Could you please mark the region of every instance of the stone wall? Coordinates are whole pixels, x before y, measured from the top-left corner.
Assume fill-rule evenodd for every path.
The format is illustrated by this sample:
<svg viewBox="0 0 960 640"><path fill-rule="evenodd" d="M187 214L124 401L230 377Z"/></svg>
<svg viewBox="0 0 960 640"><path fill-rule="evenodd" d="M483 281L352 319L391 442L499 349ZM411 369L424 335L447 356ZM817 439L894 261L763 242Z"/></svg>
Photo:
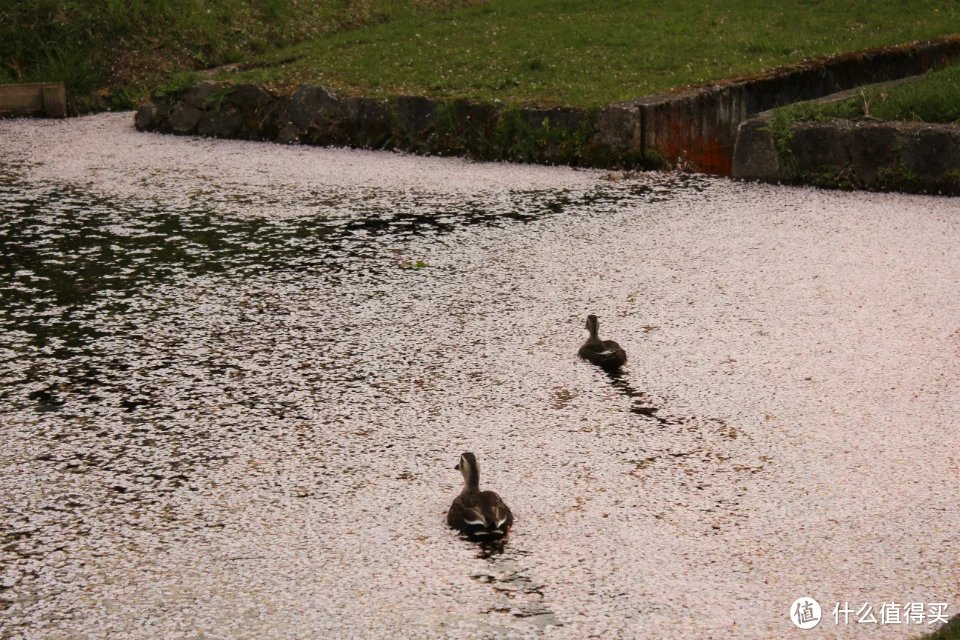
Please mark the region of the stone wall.
<svg viewBox="0 0 960 640"><path fill-rule="evenodd" d="M622 108L635 111L640 124L640 133L636 145L646 150L655 149L672 166L681 166L706 173L729 176L733 167L733 153L739 125L750 116L779 106L820 97L862 85L920 74L930 69L940 68L960 58L960 35L934 41L856 52L808 62L744 78L718 83L688 91L651 95L621 104Z"/></svg>
<svg viewBox="0 0 960 640"><path fill-rule="evenodd" d="M606 167L633 167L662 168L658 157L647 157L623 131L636 124L618 106L596 111L567 108L543 109L510 109L462 100L442 101L416 96L399 96L388 99L339 96L325 86L302 86L288 96L276 95L256 85L203 82L185 91L163 95L137 109L136 125L139 130L191 135L322 145L339 145L383 149L401 149L419 153L467 156L485 160L499 160Z"/></svg>
<svg viewBox="0 0 960 640"><path fill-rule="evenodd" d="M731 175L738 127L746 118L774 107L821 96L864 84L908 76L944 66L960 56L960 36L836 56L674 93L652 95L595 110L567 109L505 109L496 105L403 96L386 99L338 96L325 87L305 86L286 96L274 95L257 86L203 83L181 93L160 96L137 111L136 126L143 130L296 143L401 149L421 153L465 155L479 159L626 168L676 167L718 175Z"/></svg>
<svg viewBox="0 0 960 640"><path fill-rule="evenodd" d="M795 123L778 136L770 129L770 117L762 116L743 123L737 144L733 177L776 183L805 184L835 188L960 195L960 125L839 120Z"/></svg>

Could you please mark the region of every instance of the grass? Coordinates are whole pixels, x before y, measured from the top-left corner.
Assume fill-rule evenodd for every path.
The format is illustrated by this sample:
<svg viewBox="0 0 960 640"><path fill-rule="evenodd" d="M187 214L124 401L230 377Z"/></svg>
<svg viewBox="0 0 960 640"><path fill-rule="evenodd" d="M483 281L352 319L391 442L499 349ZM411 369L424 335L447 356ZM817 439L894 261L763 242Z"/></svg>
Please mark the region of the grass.
<svg viewBox="0 0 960 640"><path fill-rule="evenodd" d="M821 0L772 3L767 0L720 0L708 3L688 0L665 3L654 0L493 0L481 4L443 13L408 16L380 24L318 36L281 50L265 59L299 56L297 61L220 78L290 86L303 83L326 84L346 94L380 95L413 94L503 102L515 105L570 106L591 107L677 87L754 72L816 56L947 35L960 31L960 4L928 0L905 3L889 0L854 0L844 3Z"/></svg>
<svg viewBox="0 0 960 640"><path fill-rule="evenodd" d="M836 119L863 119L867 117L887 121L915 121L937 123L960 123L960 65L925 74L921 79L892 86L864 88L861 95L844 100L829 102L799 102L775 110L768 126L785 176L796 175L796 168L791 147L794 132L793 125L800 122L818 122ZM842 177L829 172L822 177L822 186L854 188L858 185L844 183ZM894 184L910 183L910 175L889 176ZM818 183L818 178L811 178L812 183ZM952 182L956 177L944 176Z"/></svg>
<svg viewBox="0 0 960 640"><path fill-rule="evenodd" d="M11 0L0 3L0 82L63 81L67 85L73 112L95 109L129 107L152 92L158 84L170 84L169 76L246 60L308 38L428 12L439 12L467 4L473 0L342 0L318 2L307 0Z"/></svg>
<svg viewBox="0 0 960 640"><path fill-rule="evenodd" d="M936 123L949 123L960 122L960 65L928 73L919 80L886 88L865 89L862 96L831 103L799 103L778 109L775 115L779 125L803 121L821 121L831 119L856 119L868 116L886 121L916 121Z"/></svg>
<svg viewBox="0 0 960 640"><path fill-rule="evenodd" d="M960 31L960 4L943 0L852 0L843 4L832 0L802 0L776 4L768 0L662 1L656 0L233 0L18 0L0 4L0 82L64 80L74 98L73 111L130 106L160 85L171 85L171 76L241 62L245 71L221 74L221 78L287 87L302 83L326 84L346 94L382 95L407 94L465 98L518 105L596 107L609 102L696 83L750 73L812 57L951 34Z"/></svg>

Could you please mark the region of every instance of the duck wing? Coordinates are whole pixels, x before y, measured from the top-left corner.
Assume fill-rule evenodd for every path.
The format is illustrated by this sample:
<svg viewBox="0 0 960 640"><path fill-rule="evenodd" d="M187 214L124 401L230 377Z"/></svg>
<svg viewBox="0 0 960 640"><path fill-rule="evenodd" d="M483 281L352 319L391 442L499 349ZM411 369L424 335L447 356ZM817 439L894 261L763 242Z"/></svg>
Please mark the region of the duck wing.
<svg viewBox="0 0 960 640"><path fill-rule="evenodd" d="M471 537L487 539L495 539L505 536L513 523L513 517L511 512L496 492L485 491L471 496L458 496L452 503L447 516L447 522L449 526Z"/></svg>
<svg viewBox="0 0 960 640"><path fill-rule="evenodd" d="M500 536L505 535L513 524L513 518L512 513L499 495L492 491L485 491L480 494L481 501L485 518L488 522L487 529L490 535L495 535Z"/></svg>
<svg viewBox="0 0 960 640"><path fill-rule="evenodd" d="M601 367L605 369L611 369L618 368L624 364L627 359L625 351L614 341L609 340L596 343L587 343L582 346L578 352L580 356L593 364Z"/></svg>
<svg viewBox="0 0 960 640"><path fill-rule="evenodd" d="M601 352L610 358L619 362L620 366L626 362L627 358L625 351L616 341L603 341L604 350Z"/></svg>
<svg viewBox="0 0 960 640"><path fill-rule="evenodd" d="M467 497L462 495L455 498L447 514L447 522L449 526L471 536L480 535L491 528L490 519L484 514L484 510L478 495Z"/></svg>
<svg viewBox="0 0 960 640"><path fill-rule="evenodd" d="M473 527L482 527L486 525L486 520L479 505L476 500L466 501L463 496L458 496L452 503L447 515L447 521L449 526L462 530Z"/></svg>

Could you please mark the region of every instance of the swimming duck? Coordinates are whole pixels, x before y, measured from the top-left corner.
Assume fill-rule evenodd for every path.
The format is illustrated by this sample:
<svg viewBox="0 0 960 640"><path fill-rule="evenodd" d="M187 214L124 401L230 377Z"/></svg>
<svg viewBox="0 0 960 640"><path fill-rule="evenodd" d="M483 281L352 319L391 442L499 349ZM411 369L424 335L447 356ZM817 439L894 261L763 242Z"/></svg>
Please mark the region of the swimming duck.
<svg viewBox="0 0 960 640"><path fill-rule="evenodd" d="M590 336L579 350L578 355L582 358L608 371L614 371L620 368L626 362L627 358L625 351L615 341L607 340L601 340L598 335L598 317L592 314L587 317L585 328L590 332Z"/></svg>
<svg viewBox="0 0 960 640"><path fill-rule="evenodd" d="M455 468L461 471L465 482L463 490L453 501L447 515L448 525L473 538L494 539L505 536L513 523L513 517L510 510L496 492L479 490L479 468L476 457L472 452L464 452Z"/></svg>

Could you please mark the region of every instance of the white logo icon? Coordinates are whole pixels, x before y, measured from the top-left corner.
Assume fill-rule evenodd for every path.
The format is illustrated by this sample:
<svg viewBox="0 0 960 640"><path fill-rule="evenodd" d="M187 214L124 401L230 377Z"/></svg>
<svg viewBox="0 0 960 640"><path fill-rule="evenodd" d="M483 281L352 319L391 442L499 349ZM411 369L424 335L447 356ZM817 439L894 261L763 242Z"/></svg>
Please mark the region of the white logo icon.
<svg viewBox="0 0 960 640"><path fill-rule="evenodd" d="M791 620L795 626L801 629L811 629L815 627L820 623L821 617L821 608L818 602L814 599L810 597L801 597L792 603L790 607L790 616Z"/></svg>

